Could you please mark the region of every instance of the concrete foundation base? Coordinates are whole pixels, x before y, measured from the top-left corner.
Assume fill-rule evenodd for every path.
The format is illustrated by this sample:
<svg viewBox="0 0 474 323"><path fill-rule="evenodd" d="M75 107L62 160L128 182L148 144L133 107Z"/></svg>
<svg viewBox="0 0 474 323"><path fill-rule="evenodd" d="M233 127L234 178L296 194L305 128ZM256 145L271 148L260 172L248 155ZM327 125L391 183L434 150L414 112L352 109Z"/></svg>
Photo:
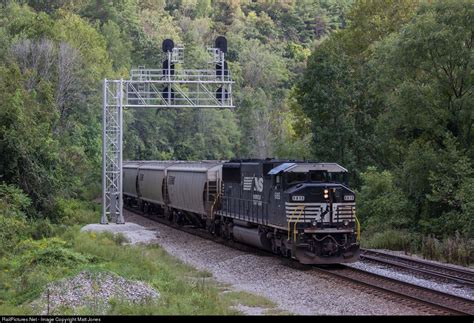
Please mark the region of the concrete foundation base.
<svg viewBox="0 0 474 323"><path fill-rule="evenodd" d="M105 225L101 224L89 224L81 228L81 231L98 232L104 232L121 233L129 240L129 244L136 244L140 243L145 244L153 244L157 242L158 230L154 229L148 229L144 227L134 223L117 224L113 223L110 223Z"/></svg>

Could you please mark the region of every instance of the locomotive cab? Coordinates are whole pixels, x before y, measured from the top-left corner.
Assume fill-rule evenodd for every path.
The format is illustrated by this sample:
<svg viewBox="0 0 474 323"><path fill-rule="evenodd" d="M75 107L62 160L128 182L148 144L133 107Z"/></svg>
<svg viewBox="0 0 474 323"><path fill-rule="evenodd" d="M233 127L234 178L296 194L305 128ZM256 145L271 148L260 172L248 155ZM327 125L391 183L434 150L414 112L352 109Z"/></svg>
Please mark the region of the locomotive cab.
<svg viewBox="0 0 474 323"><path fill-rule="evenodd" d="M270 171L273 195L281 197L281 203L275 203L279 208L279 212L283 213L286 217L280 217L280 225L286 224L288 235L285 248L291 249L293 256L303 263L333 263L352 262L358 259L359 254L358 231L358 224L355 212L355 193L348 188L348 171L337 164L329 163L325 164L321 163L283 163Z"/></svg>

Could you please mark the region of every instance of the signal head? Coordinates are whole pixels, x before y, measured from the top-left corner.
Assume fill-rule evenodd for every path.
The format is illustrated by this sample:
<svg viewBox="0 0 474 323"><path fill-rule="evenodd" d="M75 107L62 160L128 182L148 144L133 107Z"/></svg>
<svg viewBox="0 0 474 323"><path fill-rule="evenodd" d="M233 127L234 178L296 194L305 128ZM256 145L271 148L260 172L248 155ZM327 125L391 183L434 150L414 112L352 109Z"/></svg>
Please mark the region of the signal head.
<svg viewBox="0 0 474 323"><path fill-rule="evenodd" d="M174 46L174 42L170 39L165 39L162 44L162 48L163 52L171 52L173 50Z"/></svg>

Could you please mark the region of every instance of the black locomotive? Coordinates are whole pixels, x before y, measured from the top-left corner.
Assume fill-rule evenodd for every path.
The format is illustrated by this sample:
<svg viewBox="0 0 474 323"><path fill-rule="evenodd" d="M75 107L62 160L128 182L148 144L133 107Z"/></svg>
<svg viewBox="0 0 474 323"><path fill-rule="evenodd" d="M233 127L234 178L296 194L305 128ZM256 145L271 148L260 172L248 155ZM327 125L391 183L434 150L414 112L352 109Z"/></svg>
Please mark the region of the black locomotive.
<svg viewBox="0 0 474 323"><path fill-rule="evenodd" d="M359 226L355 211L355 194L347 186L347 170L335 163L323 163L300 161L294 161L245 159L247 160L184 162L179 161L141 162L125 162L123 169L124 197L125 205L136 207L147 213L165 217L180 224L190 223L207 229L213 234L238 241L293 258L304 264L328 264L354 262L359 259Z"/></svg>

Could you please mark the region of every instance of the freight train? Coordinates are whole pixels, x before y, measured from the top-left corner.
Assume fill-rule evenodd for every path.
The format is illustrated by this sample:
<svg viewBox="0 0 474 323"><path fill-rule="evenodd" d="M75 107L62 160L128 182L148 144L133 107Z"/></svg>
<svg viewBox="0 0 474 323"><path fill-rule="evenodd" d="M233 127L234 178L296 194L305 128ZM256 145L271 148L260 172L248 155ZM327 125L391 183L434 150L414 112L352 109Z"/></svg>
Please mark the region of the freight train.
<svg viewBox="0 0 474 323"><path fill-rule="evenodd" d="M123 163L123 194L125 206L139 210L148 215L163 217L174 223L183 225L188 224L207 229L212 234L270 251L294 259L304 264L326 264L347 263L357 261L360 253L359 239L360 231L355 209L355 194L348 186L346 169L335 163L323 163L303 161L246 159L242 160L189 162L185 161L128 161Z"/></svg>

